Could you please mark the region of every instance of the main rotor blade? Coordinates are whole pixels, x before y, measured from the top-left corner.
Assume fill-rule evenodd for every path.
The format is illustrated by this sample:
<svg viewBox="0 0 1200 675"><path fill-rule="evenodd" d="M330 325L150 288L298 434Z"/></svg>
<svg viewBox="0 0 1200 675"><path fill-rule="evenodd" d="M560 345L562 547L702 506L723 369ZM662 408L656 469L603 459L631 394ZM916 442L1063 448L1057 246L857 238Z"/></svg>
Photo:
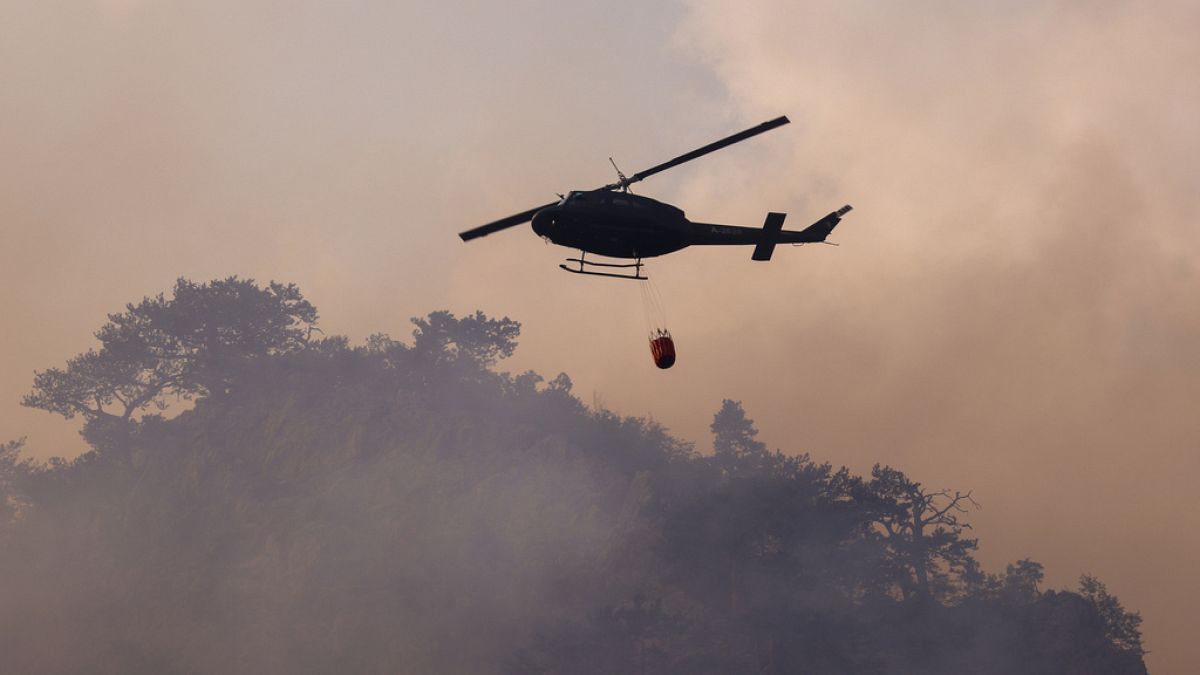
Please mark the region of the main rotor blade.
<svg viewBox="0 0 1200 675"><path fill-rule="evenodd" d="M614 189L621 188L633 183L638 182L648 177L728 146L789 123L790 121L786 116L782 116L712 143L645 170L636 173L623 181L607 186L605 188Z"/></svg>
<svg viewBox="0 0 1200 675"><path fill-rule="evenodd" d="M460 238L464 241L468 241L480 237L530 221L537 212L558 203L557 201L535 207L529 210L459 233Z"/></svg>

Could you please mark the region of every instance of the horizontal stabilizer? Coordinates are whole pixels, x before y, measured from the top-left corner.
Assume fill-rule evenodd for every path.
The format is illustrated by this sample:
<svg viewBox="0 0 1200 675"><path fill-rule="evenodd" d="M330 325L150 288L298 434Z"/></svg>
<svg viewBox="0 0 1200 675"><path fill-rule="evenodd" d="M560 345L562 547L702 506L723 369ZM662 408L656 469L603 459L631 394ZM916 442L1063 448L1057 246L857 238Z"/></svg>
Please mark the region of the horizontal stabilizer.
<svg viewBox="0 0 1200 675"><path fill-rule="evenodd" d="M752 254L752 260L761 261L767 261L771 259L775 247L779 239L779 235L787 214L782 213L770 212L767 216L763 227L761 237Z"/></svg>

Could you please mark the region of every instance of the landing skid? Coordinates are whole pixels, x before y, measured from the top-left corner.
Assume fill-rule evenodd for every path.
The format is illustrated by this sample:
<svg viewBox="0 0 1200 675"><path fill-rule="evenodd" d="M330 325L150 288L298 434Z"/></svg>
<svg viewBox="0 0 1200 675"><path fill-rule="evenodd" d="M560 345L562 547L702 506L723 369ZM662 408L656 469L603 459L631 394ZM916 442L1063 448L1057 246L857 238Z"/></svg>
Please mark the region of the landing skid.
<svg viewBox="0 0 1200 675"><path fill-rule="evenodd" d="M578 264L578 268L569 267L565 264L559 264L560 269L576 274L638 280L648 280L647 276L642 275L643 263L639 257L635 263L625 264L593 262L585 260L585 255L582 251L579 258L570 258L565 261ZM634 275L597 271L589 271L588 267L617 268L625 269L634 268Z"/></svg>

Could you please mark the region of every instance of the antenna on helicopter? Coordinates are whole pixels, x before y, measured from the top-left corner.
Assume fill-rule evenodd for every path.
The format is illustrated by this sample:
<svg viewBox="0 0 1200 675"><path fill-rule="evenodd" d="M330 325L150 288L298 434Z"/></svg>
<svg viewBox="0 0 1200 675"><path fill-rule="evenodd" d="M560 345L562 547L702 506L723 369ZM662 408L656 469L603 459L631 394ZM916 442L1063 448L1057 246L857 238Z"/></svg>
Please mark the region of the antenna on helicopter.
<svg viewBox="0 0 1200 675"><path fill-rule="evenodd" d="M629 187L630 181L623 173L615 163L615 162L610 155L609 160L617 174L619 178L619 182L616 184L625 192L629 192Z"/></svg>

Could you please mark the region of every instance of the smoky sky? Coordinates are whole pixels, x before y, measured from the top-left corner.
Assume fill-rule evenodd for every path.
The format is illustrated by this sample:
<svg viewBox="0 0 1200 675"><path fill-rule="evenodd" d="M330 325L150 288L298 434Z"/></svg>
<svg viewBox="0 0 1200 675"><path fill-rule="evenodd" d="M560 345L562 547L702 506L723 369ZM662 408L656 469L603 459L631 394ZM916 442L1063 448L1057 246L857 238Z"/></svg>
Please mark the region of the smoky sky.
<svg viewBox="0 0 1200 675"><path fill-rule="evenodd" d="M513 316L524 324L521 348L507 368L570 373L581 396L625 414L650 415L704 447L711 416L722 398L740 398L770 444L863 471L876 461L896 465L930 485L973 490L984 508L972 516L989 567L1027 556L1045 562L1050 585L1069 587L1080 572L1094 573L1144 617L1150 668L1175 672L1200 657L1185 628L1200 597L1189 582L1200 516L1188 499L1200 428L1193 411L1200 384L1198 297L1200 102L1200 12L1191 3L758 2L608 3L169 2L111 0L91 3L10 3L0 24L0 200L4 333L2 436L28 435L33 455L74 454L83 449L70 424L17 406L33 374L93 345L90 333L126 302L168 289L177 275L202 280L231 274L296 282L322 312L322 328L358 339L377 331L405 337L409 318L439 308ZM831 238L841 246L780 247L771 263L751 263L748 249L688 250L651 263L680 355L672 371L655 372L646 346L638 291L630 284L567 277L554 267L569 251L545 245L523 227L463 245L455 232L552 199L555 192L609 183L611 155L627 174L781 113L794 124L642 183L637 191L680 205L696 220L758 226L767 211L784 211L799 229L846 202L856 207Z"/></svg>

